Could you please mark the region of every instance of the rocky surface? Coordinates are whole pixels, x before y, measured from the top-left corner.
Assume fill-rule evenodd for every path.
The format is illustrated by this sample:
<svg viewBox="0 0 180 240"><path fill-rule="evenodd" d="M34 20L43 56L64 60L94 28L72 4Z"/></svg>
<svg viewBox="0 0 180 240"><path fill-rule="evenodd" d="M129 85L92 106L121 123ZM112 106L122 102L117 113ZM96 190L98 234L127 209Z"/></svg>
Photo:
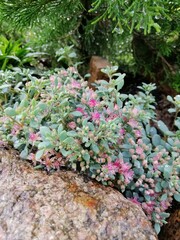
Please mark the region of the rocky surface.
<svg viewBox="0 0 180 240"><path fill-rule="evenodd" d="M154 232L150 223L140 208L127 200L117 191L109 187L106 187L77 174L69 171L62 171L47 175L45 172L34 170L28 162L19 159L15 151L0 149L0 240L137 240L156 240L157 236Z"/></svg>
<svg viewBox="0 0 180 240"><path fill-rule="evenodd" d="M108 80L108 76L104 73L101 72L101 69L111 65L107 60L101 57L97 56L92 56L90 61L89 68L89 72L91 75L88 81L89 86L93 88L94 90L95 88L92 84L97 80Z"/></svg>

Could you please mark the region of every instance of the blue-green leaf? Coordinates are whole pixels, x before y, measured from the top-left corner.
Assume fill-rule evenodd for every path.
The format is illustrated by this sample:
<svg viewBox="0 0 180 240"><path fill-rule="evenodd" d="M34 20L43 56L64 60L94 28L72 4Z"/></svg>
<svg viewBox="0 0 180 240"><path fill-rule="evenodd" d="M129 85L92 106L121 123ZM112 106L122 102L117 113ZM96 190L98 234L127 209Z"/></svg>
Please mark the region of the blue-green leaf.
<svg viewBox="0 0 180 240"><path fill-rule="evenodd" d="M64 149L62 149L60 150L63 156L66 157L72 153L72 151L67 151Z"/></svg>
<svg viewBox="0 0 180 240"><path fill-rule="evenodd" d="M67 133L64 129L59 135L59 137L60 141L64 141L68 136L67 137Z"/></svg>
<svg viewBox="0 0 180 240"><path fill-rule="evenodd" d="M159 135L158 134L154 134L156 135L153 135L152 140L152 142L155 147L161 144L161 139Z"/></svg>
<svg viewBox="0 0 180 240"><path fill-rule="evenodd" d="M28 148L26 146L23 151L20 153L20 157L23 159L27 159L28 155Z"/></svg>
<svg viewBox="0 0 180 240"><path fill-rule="evenodd" d="M63 125L61 123L58 127L58 135L60 135L63 130Z"/></svg>
<svg viewBox="0 0 180 240"><path fill-rule="evenodd" d="M4 110L4 111L7 116L16 116L16 112L13 108L9 107Z"/></svg>
<svg viewBox="0 0 180 240"><path fill-rule="evenodd" d="M89 153L85 152L87 153L85 153L82 155L84 160L89 161L90 160L90 156Z"/></svg>
<svg viewBox="0 0 180 240"><path fill-rule="evenodd" d="M162 188L160 182L158 182L155 187L155 192L157 192L157 193L162 191Z"/></svg>
<svg viewBox="0 0 180 240"><path fill-rule="evenodd" d="M75 111L71 113L73 116L78 117L82 116L83 114L79 111Z"/></svg>
<svg viewBox="0 0 180 240"><path fill-rule="evenodd" d="M154 228L157 234L160 232L160 224L156 223L155 222Z"/></svg>
<svg viewBox="0 0 180 240"><path fill-rule="evenodd" d="M180 193L176 193L178 194L174 194L174 199L178 202L180 202Z"/></svg>
<svg viewBox="0 0 180 240"><path fill-rule="evenodd" d="M91 146L92 150L96 153L99 153L99 149L97 144L92 144Z"/></svg>
<svg viewBox="0 0 180 240"><path fill-rule="evenodd" d="M38 160L42 157L44 153L44 149L42 149L38 151L37 152L35 156L35 159Z"/></svg>
<svg viewBox="0 0 180 240"><path fill-rule="evenodd" d="M165 201L167 198L167 194L166 193L162 195L160 199L161 201Z"/></svg>
<svg viewBox="0 0 180 240"><path fill-rule="evenodd" d="M169 165L165 165L164 167L163 174L164 178L168 179L171 175L172 171L172 166Z"/></svg>
<svg viewBox="0 0 180 240"><path fill-rule="evenodd" d="M41 126L40 128L40 132L42 136L46 136L51 134L51 130L47 127L45 126Z"/></svg>

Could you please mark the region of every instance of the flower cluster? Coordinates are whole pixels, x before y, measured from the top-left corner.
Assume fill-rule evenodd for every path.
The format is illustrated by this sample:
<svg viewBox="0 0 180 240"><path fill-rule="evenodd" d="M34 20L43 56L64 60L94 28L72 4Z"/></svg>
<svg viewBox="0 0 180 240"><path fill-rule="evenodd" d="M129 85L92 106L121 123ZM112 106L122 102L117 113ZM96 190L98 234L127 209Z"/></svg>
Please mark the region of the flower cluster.
<svg viewBox="0 0 180 240"><path fill-rule="evenodd" d="M16 103L8 106L2 111L1 124L0 130L2 134L1 142L5 141L13 144L15 148L22 152L20 154L21 158L29 159L37 166L45 167L49 172L55 169L59 169L63 166L68 166L75 170L80 170L103 184L113 186L119 189L129 200L142 207L149 219L153 222L157 233L169 214L165 212L171 204L173 197L180 202L178 170L179 172L179 151L180 147L179 134L179 129L176 133L170 132L162 121L158 121L159 131L149 123L151 119L155 121L154 104L154 97L150 94L154 87L153 83L149 85L145 84L141 87L142 92L136 96L121 94L119 91L123 85L124 74L115 74L111 71L109 82L103 81L98 82L95 91L89 88L86 81L80 77L75 68L72 67L66 70L62 68L53 74L48 74L40 79L34 79L28 82L20 96L16 99ZM177 128L179 123L178 118L176 121ZM167 136L162 135L164 131Z"/></svg>

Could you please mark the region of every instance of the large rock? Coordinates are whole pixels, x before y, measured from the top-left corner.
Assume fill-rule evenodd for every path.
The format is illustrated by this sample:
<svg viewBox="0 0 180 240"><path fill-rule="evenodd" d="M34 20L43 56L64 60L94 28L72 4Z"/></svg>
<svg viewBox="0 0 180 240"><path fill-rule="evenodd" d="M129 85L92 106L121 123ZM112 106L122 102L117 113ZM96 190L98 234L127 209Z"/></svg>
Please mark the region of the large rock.
<svg viewBox="0 0 180 240"><path fill-rule="evenodd" d="M19 159L15 151L9 151L0 149L0 240L137 240L156 240L157 238L150 223L140 208L136 205L127 200L117 191L109 187L105 187L78 174L68 171L60 171L48 176L45 172L34 170L28 162Z"/></svg>
<svg viewBox="0 0 180 240"><path fill-rule="evenodd" d="M88 85L92 88L95 89L95 87L91 84L95 83L96 80L109 80L107 75L105 73L101 72L101 69L108 67L106 66L111 66L111 64L105 59L101 57L97 56L92 56L90 61L89 72L91 75L88 81Z"/></svg>

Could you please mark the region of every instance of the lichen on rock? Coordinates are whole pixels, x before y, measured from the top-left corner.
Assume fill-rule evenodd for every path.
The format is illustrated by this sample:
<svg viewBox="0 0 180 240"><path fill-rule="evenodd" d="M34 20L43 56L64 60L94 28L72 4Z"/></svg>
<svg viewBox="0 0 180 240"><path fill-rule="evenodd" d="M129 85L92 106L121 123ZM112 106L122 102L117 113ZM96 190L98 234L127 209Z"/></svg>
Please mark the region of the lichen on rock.
<svg viewBox="0 0 180 240"><path fill-rule="evenodd" d="M14 150L8 151L0 148L0 239L3 240L116 240L156 240L157 237L150 223L147 219L140 207L124 198L122 194L110 187L105 187L98 183L91 180L85 182L83 176L71 171L61 171L48 175L44 172L35 170L29 163L20 159Z"/></svg>

